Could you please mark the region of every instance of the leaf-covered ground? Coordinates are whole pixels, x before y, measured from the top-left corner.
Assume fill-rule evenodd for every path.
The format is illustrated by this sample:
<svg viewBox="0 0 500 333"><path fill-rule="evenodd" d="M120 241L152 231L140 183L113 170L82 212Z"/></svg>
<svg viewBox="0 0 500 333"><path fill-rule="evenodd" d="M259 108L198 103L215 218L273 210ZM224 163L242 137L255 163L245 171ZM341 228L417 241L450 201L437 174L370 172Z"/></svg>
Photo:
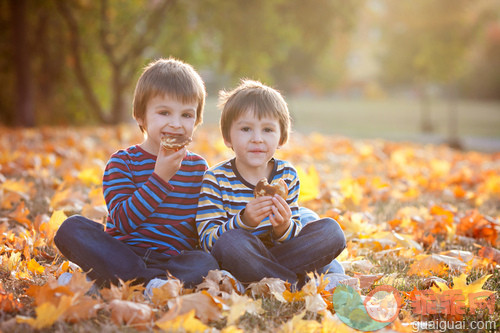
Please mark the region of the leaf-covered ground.
<svg viewBox="0 0 500 333"><path fill-rule="evenodd" d="M91 286L77 268L61 257L53 243L53 235L66 216L78 213L102 222L107 213L101 191L102 170L110 154L118 149L140 141L139 131L132 126L90 128L49 128L24 130L0 129L0 332L58 331L79 331L131 332L138 330L185 332L205 331L222 332L314 332L351 331L349 327L339 320L332 305L332 290L324 290L321 276L312 276L311 282L298 292L291 292L287 284L277 279L266 279L250 286L243 295L236 292L233 281L215 271L194 290L185 289L175 278L154 293L151 299L144 299L142 287L124 282L121 286L101 290L98 295L87 293ZM500 239L500 153L488 154L455 151L446 147L370 140L363 141L318 135L303 136L295 132L290 143L279 151L279 157L290 160L298 169L301 177L301 204L339 221L346 235L348 247L339 257L353 285L363 297L379 285L390 285L399 290L402 300L399 317L383 331L412 332L411 322L439 320L471 322L488 320L500 327L499 304L496 294L500 289ZM218 129L202 127L197 131L190 149L204 156L211 165L230 156L219 137ZM64 272L73 272L75 277L68 286L59 286L55 279ZM490 308L477 309L471 297L481 292ZM462 299L450 306L450 293ZM422 309L422 305L437 303L442 307ZM463 310L450 313L459 303Z"/></svg>

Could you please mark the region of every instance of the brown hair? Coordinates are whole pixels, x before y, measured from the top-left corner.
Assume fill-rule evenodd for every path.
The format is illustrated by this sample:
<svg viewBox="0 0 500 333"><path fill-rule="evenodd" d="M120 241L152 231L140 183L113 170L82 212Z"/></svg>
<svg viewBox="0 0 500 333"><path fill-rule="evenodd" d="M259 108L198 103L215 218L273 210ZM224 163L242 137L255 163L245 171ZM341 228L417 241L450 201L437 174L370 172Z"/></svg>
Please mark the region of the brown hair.
<svg viewBox="0 0 500 333"><path fill-rule="evenodd" d="M152 62L146 66L137 83L135 90L133 104L133 116L136 120L140 119L144 121L147 105L150 99L160 95L167 95L178 100L183 103L197 102L196 119L195 126L201 124L203 119L202 115L206 96L206 92L204 83L202 79L192 66L177 59L170 58L168 59L160 59ZM144 128L140 126L141 131L144 132Z"/></svg>
<svg viewBox="0 0 500 333"><path fill-rule="evenodd" d="M287 142L291 126L291 121L287 105L282 95L275 89L256 81L243 79L237 88L230 91L221 91L219 94L219 106L222 110L220 121L220 127L224 140L230 142L230 133L231 125L243 114L248 111L252 111L259 119L262 117L274 117L278 119L280 126L280 145L285 144Z"/></svg>

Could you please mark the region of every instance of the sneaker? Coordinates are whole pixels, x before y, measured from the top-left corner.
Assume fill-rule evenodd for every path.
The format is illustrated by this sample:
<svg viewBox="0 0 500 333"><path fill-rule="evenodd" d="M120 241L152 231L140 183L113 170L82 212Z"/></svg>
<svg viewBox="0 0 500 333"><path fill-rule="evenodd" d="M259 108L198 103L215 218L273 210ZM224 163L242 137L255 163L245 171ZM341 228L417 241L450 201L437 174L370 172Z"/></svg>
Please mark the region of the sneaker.
<svg viewBox="0 0 500 333"><path fill-rule="evenodd" d="M236 289L240 294L244 294L246 289L241 282L236 279L230 272L225 270L221 270L222 276L226 276L233 280L234 282L234 286Z"/></svg>
<svg viewBox="0 0 500 333"><path fill-rule="evenodd" d="M333 289L340 284L343 284L348 285L354 288L359 288L359 280L356 278L354 278L344 274L334 273L328 273L324 276L324 280L328 281L328 283L326 287L325 288L326 291L329 291Z"/></svg>
<svg viewBox="0 0 500 333"><path fill-rule="evenodd" d="M153 279L149 281L145 288L144 292L144 296L148 299L152 299L151 298L153 295L153 289L156 288L160 288L167 283L167 280L158 278L153 278Z"/></svg>
<svg viewBox="0 0 500 333"><path fill-rule="evenodd" d="M68 272L63 272L59 277L57 281L59 286L64 286L68 284L72 278L73 276L73 274Z"/></svg>
<svg viewBox="0 0 500 333"><path fill-rule="evenodd" d="M64 286L70 283L71 280L73 276L73 274L68 272L65 272L60 275L57 281L58 285L60 286ZM99 290L95 283L93 283L91 288L85 293L90 296L97 295L99 295ZM91 280L90 280L87 276L87 281L93 281Z"/></svg>

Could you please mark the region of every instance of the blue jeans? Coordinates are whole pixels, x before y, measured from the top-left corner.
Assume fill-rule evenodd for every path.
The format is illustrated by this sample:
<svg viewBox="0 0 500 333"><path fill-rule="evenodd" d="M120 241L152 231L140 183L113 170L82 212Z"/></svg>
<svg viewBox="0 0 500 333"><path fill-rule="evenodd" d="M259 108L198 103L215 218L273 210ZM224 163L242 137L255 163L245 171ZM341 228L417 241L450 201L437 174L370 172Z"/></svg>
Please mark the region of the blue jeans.
<svg viewBox="0 0 500 333"><path fill-rule="evenodd" d="M315 221L320 219L319 215L313 211L308 208L302 207L299 207L300 220L303 227L308 223ZM322 268L318 269L318 273L334 273L345 274L345 271L341 264L335 259L334 260Z"/></svg>
<svg viewBox="0 0 500 333"><path fill-rule="evenodd" d="M155 278L167 279L167 271L172 275L182 281L186 287L191 288L202 282L208 271L219 269L217 262L210 254L201 250L183 251L180 255L172 257L166 256L158 252L128 245L114 238L105 232L103 225L81 216L72 216L61 224L54 238L55 245L67 259L81 267L90 279L95 280L98 286L106 286L110 283L117 284L119 279L125 281L134 280L134 283L146 283Z"/></svg>
<svg viewBox="0 0 500 333"><path fill-rule="evenodd" d="M266 277L280 278L300 288L305 281L305 274L319 269L330 263L346 246L344 234L336 221L330 218L325 218L307 224L301 231L298 236L285 242L268 247L257 237L244 229L234 229L224 232L218 239L212 249L211 253L217 260L221 268L229 271L240 281L246 283L258 281Z"/></svg>

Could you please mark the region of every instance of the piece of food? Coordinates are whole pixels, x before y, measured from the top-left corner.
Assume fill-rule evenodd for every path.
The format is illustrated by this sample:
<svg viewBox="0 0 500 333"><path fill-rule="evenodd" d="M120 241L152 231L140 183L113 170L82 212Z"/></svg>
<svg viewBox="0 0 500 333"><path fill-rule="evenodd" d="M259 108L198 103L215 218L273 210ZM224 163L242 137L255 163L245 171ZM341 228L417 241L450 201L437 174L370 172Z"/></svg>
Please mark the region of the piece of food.
<svg viewBox="0 0 500 333"><path fill-rule="evenodd" d="M254 191L254 197L269 196L274 196L276 193L286 200L288 196L288 188L284 180L280 178L278 181L272 184L269 184L266 178L262 178L256 185Z"/></svg>
<svg viewBox="0 0 500 333"><path fill-rule="evenodd" d="M172 135L170 136L163 136L161 140L161 145L163 149L177 150L182 148L189 144L192 140L190 137L183 135Z"/></svg>

